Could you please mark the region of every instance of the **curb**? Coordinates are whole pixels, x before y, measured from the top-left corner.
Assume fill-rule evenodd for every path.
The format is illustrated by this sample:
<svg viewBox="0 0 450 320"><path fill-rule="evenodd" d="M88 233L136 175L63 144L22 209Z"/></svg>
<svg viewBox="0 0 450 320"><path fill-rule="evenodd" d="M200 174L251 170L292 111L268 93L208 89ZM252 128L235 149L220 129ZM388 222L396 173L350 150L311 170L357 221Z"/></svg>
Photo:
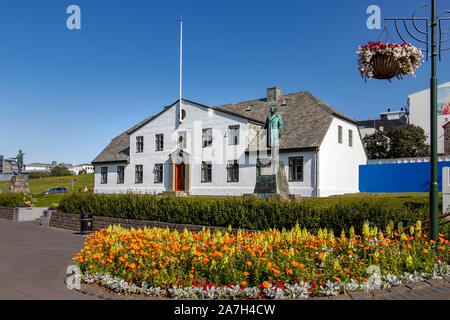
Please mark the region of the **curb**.
<svg viewBox="0 0 450 320"><path fill-rule="evenodd" d="M440 288L448 288L450 293L450 276L447 276L441 279L431 279L415 283L409 283L405 285L376 290L371 292L357 291L335 296L323 297L317 297L306 299L299 299L304 301L311 300L408 300L408 295L412 296L409 298L415 298L425 290ZM79 289L74 289L84 294L96 297L101 299L108 300L174 300L170 298L154 298L145 296L139 297L125 296L121 294L108 293L86 287L85 285L81 284ZM64 284L67 284L68 274L64 278ZM285 299L288 300L299 300L297 299Z"/></svg>

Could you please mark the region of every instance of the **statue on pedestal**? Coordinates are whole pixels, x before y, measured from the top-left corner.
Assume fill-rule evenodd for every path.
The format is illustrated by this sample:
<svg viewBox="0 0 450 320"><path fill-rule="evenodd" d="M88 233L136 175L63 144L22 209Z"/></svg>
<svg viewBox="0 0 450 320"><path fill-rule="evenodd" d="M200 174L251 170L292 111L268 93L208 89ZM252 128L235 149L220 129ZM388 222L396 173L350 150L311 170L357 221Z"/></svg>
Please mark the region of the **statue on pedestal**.
<svg viewBox="0 0 450 320"><path fill-rule="evenodd" d="M264 126L267 136L267 147L271 149L271 153L270 162L266 163L262 163L261 158L257 165L258 171L254 193L258 194L258 198L267 198L276 195L288 198L289 188L285 172L284 163L279 160L279 155L280 139L284 128L282 116L276 113L276 107L271 105L270 114L267 118Z"/></svg>
<svg viewBox="0 0 450 320"><path fill-rule="evenodd" d="M23 160L25 153L21 152L23 151L21 150L20 149L18 155L14 158L12 158L17 160L18 171L18 175L21 175L24 163Z"/></svg>

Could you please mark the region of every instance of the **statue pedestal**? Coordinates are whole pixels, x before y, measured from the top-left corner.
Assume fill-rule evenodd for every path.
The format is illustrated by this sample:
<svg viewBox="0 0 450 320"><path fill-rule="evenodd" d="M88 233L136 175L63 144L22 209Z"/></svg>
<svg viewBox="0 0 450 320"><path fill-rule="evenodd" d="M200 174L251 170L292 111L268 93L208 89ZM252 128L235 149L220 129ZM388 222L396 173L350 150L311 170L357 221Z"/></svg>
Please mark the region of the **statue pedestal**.
<svg viewBox="0 0 450 320"><path fill-rule="evenodd" d="M13 175L11 178L8 192L13 193L19 193L30 194L28 182L28 177L26 176L21 176Z"/></svg>
<svg viewBox="0 0 450 320"><path fill-rule="evenodd" d="M275 195L284 199L288 199L289 191L289 187L288 182L286 176L284 162L282 161L278 161L278 165L273 161L268 165L264 165L258 164L259 173L256 178L256 182L254 191L258 196L258 198L269 198Z"/></svg>

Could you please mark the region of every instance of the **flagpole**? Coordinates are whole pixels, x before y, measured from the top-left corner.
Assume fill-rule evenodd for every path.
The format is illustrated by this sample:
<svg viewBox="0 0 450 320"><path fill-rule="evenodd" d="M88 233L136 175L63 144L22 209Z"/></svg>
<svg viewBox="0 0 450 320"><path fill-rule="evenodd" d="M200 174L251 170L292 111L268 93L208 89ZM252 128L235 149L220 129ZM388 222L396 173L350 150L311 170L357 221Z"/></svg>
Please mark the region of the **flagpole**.
<svg viewBox="0 0 450 320"><path fill-rule="evenodd" d="M183 20L181 16L180 25L180 71L179 82L180 80L179 87L179 121L180 123L183 121L182 116L182 40L183 34L182 36L183 28Z"/></svg>

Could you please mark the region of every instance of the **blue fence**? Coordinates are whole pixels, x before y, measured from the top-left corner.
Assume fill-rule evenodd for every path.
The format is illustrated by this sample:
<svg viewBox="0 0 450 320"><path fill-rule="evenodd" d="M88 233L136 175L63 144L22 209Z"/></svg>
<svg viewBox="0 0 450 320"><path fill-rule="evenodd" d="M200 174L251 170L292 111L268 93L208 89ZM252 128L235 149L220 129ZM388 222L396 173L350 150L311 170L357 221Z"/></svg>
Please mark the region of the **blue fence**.
<svg viewBox="0 0 450 320"><path fill-rule="evenodd" d="M360 192L388 193L401 192L429 192L430 176L430 162L425 162L421 163L409 163L387 164L377 164L359 165L359 186ZM450 161L442 161L438 163L438 176L439 192L442 192L442 168L447 166L450 167Z"/></svg>

